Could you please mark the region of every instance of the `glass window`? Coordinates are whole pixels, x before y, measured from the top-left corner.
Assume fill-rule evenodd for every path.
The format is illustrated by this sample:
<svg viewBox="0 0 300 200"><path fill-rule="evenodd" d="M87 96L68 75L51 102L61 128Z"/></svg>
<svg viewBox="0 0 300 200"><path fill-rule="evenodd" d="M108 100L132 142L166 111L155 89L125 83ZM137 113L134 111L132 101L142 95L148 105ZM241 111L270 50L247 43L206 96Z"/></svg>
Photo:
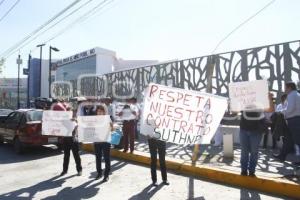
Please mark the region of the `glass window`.
<svg viewBox="0 0 300 200"><path fill-rule="evenodd" d="M78 76L84 74L91 74L89 73L95 74L96 72L96 56L92 56L87 58L63 65L58 67L56 73L56 81L63 81L77 80Z"/></svg>
<svg viewBox="0 0 300 200"><path fill-rule="evenodd" d="M27 114L27 121L41 121L42 119L43 111L39 111L41 110L37 111L28 111Z"/></svg>

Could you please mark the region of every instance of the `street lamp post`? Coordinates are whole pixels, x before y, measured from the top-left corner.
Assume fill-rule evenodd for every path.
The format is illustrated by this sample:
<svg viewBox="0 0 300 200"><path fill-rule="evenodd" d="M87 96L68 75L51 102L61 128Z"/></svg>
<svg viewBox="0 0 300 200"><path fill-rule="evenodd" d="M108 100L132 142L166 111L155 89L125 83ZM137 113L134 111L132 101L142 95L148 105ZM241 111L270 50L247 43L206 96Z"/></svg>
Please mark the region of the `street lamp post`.
<svg viewBox="0 0 300 200"><path fill-rule="evenodd" d="M17 107L19 110L20 106L20 65L22 64L22 60L20 54L19 54L16 63L17 61L18 67L18 73L17 88Z"/></svg>
<svg viewBox="0 0 300 200"><path fill-rule="evenodd" d="M52 65L51 60L51 54L52 50L56 52L60 51L59 50L58 48L50 46L49 49L49 80L48 78L49 84L49 96L51 99L51 69Z"/></svg>
<svg viewBox="0 0 300 200"><path fill-rule="evenodd" d="M42 77L42 47L46 45L44 44L40 44L35 47L38 47L40 48L40 81L39 85L40 91L39 90L40 94L39 96L41 96L41 92L42 94L41 90L42 88L41 87L42 79L41 81Z"/></svg>
<svg viewBox="0 0 300 200"><path fill-rule="evenodd" d="M29 90L30 86L30 72L31 58L31 54L29 54L28 61L28 68L27 83L27 107L30 108L30 88Z"/></svg>

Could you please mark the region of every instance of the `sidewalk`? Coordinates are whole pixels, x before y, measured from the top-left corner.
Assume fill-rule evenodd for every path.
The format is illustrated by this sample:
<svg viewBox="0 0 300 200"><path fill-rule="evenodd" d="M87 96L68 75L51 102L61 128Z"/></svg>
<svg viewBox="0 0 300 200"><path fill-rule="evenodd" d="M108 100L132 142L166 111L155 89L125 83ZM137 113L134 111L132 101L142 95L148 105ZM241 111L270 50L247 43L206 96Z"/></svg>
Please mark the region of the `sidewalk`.
<svg viewBox="0 0 300 200"><path fill-rule="evenodd" d="M287 162L282 163L275 159L272 155L274 153L278 153L279 149L272 150L271 148L267 149L262 149L262 147L259 151L259 157L256 174L261 177L265 177L277 179L283 179L291 181L300 184L300 166L295 166L291 163L297 161L295 156L291 154L287 157ZM239 145L234 145L234 158L223 158L223 146L205 145L201 145L199 155L197 160L196 165L201 165L209 167L217 168L228 171L234 172L240 174L240 158L241 150ZM169 158L183 161L186 163L191 163L193 152L193 146L186 146L178 145L167 143L167 150L166 161ZM149 153L149 157L150 155L148 145L146 138L142 135L139 136L139 141L135 143L135 150L139 152Z"/></svg>
<svg viewBox="0 0 300 200"><path fill-rule="evenodd" d="M300 199L300 167L294 166L290 163L295 159L293 155L289 155L287 162L282 163L272 158L272 150L264 150L260 149L259 159L256 173L257 177L241 176L240 173L240 166L239 162L240 158L240 150L239 146L234 146L234 159L223 158L222 147L216 147L212 145L204 145L200 146L199 159L194 163L192 163L191 158L192 158L193 146L182 146L168 143L167 146L166 164L169 171L173 171L180 174L185 174L223 184L232 185L241 188L245 188L260 191L267 193L289 197L295 199ZM121 150L114 149L110 152L112 157L134 162L145 165L150 165L150 155L146 138L139 134L139 140L135 142L135 150L133 154L125 153ZM89 144L84 144L82 148L86 151L93 151L93 145Z"/></svg>

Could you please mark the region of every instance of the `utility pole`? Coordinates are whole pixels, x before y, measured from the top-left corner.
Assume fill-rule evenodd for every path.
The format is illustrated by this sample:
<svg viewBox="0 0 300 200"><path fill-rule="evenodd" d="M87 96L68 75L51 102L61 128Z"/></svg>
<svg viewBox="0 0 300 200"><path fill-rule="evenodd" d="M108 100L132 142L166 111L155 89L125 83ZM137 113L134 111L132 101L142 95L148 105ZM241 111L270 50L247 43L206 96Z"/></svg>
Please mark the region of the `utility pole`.
<svg viewBox="0 0 300 200"><path fill-rule="evenodd" d="M51 69L52 67L51 58L52 60L51 55L52 55L51 52L52 50L56 52L60 51L59 50L58 48L50 46L49 49L49 76L48 74L49 78L48 80L49 82L49 98L51 98Z"/></svg>
<svg viewBox="0 0 300 200"><path fill-rule="evenodd" d="M28 61L28 65L27 70L28 68L27 83L27 108L30 108L30 89L29 91L30 85L30 72L31 58L31 54L29 54Z"/></svg>
<svg viewBox="0 0 300 200"><path fill-rule="evenodd" d="M19 54L17 59L16 62L18 65L18 74L17 89L17 109L21 108L20 107L20 65L22 64L22 60L20 54Z"/></svg>
<svg viewBox="0 0 300 200"><path fill-rule="evenodd" d="M39 92L40 92L39 96L41 96L41 92L42 88L41 89L42 77L42 47L46 45L44 44L40 44L35 47L38 47L40 48L40 77L39 88Z"/></svg>
<svg viewBox="0 0 300 200"><path fill-rule="evenodd" d="M216 63L216 59L214 55L208 57L207 66L206 64L207 72L206 71L207 80L206 93L212 93L213 74L215 69ZM198 158L199 150L199 144L195 144L192 157L192 163L195 164Z"/></svg>

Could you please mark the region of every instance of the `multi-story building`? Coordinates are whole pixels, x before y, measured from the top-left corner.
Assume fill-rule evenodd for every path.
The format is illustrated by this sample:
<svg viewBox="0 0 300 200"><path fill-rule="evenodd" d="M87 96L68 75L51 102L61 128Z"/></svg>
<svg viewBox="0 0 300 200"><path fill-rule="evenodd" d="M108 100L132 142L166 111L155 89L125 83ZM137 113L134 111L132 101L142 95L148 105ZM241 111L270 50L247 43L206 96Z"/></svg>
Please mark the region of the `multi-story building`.
<svg viewBox="0 0 300 200"><path fill-rule="evenodd" d="M76 54L58 61L56 64L53 74L55 77L55 82L61 85L57 86L54 86L54 95L59 94L62 96L75 96L79 95L88 96L98 96L101 90L98 84L96 77L116 71L124 70L129 68L133 68L156 64L159 61L153 60L130 60L118 59L115 52L113 51L97 47L92 49ZM81 85L83 79L84 84ZM62 84L61 81L65 81ZM80 83L80 86L77 84Z"/></svg>
<svg viewBox="0 0 300 200"><path fill-rule="evenodd" d="M18 79L16 78L1 78L0 81L0 107L3 108L7 108L16 109L17 107L18 86ZM19 92L20 98L20 107L22 108L26 108L27 100L27 78L20 78L19 88L20 90L20 94Z"/></svg>

